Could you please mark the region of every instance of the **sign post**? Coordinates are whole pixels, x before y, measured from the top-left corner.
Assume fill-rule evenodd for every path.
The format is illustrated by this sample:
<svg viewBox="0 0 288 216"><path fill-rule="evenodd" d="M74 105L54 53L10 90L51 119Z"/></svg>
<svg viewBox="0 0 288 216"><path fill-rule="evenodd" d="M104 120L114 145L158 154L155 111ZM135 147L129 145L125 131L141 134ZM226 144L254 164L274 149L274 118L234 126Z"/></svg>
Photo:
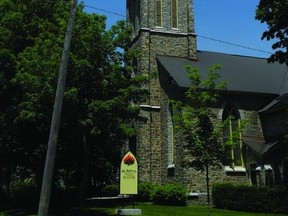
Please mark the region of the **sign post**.
<svg viewBox="0 0 288 216"><path fill-rule="evenodd" d="M131 151L128 151L124 156L121 161L120 170L120 194L123 195L137 195L138 193L138 163L136 158ZM141 209L134 209L134 202L133 205L133 209L116 209L115 212L118 215L141 215Z"/></svg>

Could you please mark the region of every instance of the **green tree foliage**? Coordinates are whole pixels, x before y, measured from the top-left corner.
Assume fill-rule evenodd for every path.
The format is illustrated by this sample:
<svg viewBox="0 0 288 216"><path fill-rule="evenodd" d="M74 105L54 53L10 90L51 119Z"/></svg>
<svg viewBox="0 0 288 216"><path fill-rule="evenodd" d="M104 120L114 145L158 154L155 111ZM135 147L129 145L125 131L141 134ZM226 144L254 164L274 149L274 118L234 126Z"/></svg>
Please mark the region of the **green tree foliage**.
<svg viewBox="0 0 288 216"><path fill-rule="evenodd" d="M186 145L184 146L186 155L183 160L183 164L187 167L192 167L197 170L206 171L206 182L208 198L207 201L208 205L207 205L210 210L209 177L209 167L215 166L228 165L232 165L231 152L233 146L233 142L224 142L220 139L223 135L223 130L227 123L228 122L222 122L218 120L216 115L211 108L215 107L219 98L219 91L226 88L226 81L220 82L219 81L220 76L218 72L220 65L216 65L208 70L207 79L202 78L199 70L190 66L187 66L188 76L191 81L191 85L186 94L186 100L184 103L180 101L175 102L176 114L174 118L176 125L176 127L184 138Z"/></svg>
<svg viewBox="0 0 288 216"><path fill-rule="evenodd" d="M266 23L268 25L268 29L262 34L262 39L271 40L276 40L272 47L276 52L270 56L269 61L272 62L286 63L287 65L288 59L287 43L288 39L287 37L288 35L288 25L287 21L288 17L288 2L285 0L276 0L272 1L268 0L261 0L257 8L256 13L256 19L262 23Z"/></svg>
<svg viewBox="0 0 288 216"><path fill-rule="evenodd" d="M41 83L45 78L40 76L50 72L52 68L51 61L56 59L57 52L55 52L56 44L56 36L60 47L61 33L61 29L65 28L64 21L68 12L66 14L67 1L44 2L42 1L16 1L4 0L0 2L0 9L1 13L0 22L0 96L1 106L0 110L1 132L0 138L1 156L1 165L7 168L14 169L19 165L27 165L36 167L39 164L33 158L41 148L45 137L46 122L43 121L43 117L50 114L46 110L44 115L38 112L42 106L38 100L42 94L42 101L49 101L47 94L43 96L46 83ZM42 55L38 55L35 51L42 52ZM56 74L55 67L56 62L54 62L54 74ZM46 56L43 52L49 52ZM58 51L62 52L59 46ZM53 43L53 47L49 46ZM41 59L44 55L45 58ZM50 70L47 69L51 66Z"/></svg>
<svg viewBox="0 0 288 216"><path fill-rule="evenodd" d="M183 135L186 142L186 149L188 157L185 158L183 162L186 166L193 167L199 170L205 170L207 166L220 166L223 164L232 164L230 151L232 148L232 143L223 143L221 139L225 125L226 124L218 120L216 114L211 109L217 102L219 98L219 90L224 89L226 84L225 81L217 84L216 81L221 77L217 72L221 67L217 65L209 69L208 76L206 80L201 77L198 69L188 66L187 68L191 82L191 86L186 93L186 99L185 103L178 101L176 102L174 107L176 108L177 112L174 118L175 119L176 127Z"/></svg>
<svg viewBox="0 0 288 216"><path fill-rule="evenodd" d="M86 14L80 4L78 9L71 47L67 81L60 129L56 170L56 177L61 178L62 182L79 185L81 178L83 183L88 183L99 184L112 178L120 160L120 149L130 136L135 135L132 122L138 119L139 107L135 106L136 102L145 100L148 92L141 87L148 78L134 74L130 59L138 52L134 50L128 50L130 30L125 27L125 21L120 21L110 29L106 30L105 17L94 14ZM70 8L69 1L57 0L53 1L3 0L0 4L0 95L1 104L0 111L0 144L1 160L10 165L11 172L15 171L17 166L25 167L31 173L35 174L39 184L41 179L47 145L55 92L64 39Z"/></svg>

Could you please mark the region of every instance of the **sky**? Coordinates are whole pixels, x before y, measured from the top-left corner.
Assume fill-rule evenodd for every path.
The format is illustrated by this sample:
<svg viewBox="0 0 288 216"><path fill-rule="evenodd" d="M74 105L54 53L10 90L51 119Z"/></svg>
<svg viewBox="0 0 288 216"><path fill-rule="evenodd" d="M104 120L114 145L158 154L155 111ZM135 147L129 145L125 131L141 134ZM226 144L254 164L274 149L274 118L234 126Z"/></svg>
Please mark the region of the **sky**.
<svg viewBox="0 0 288 216"><path fill-rule="evenodd" d="M201 50L232 54L260 57L267 58L273 51L271 47L272 43L271 41L261 40L262 33L267 29L266 24L261 23L257 20L255 20L255 11L259 0L193 0L194 6L194 12L195 32L197 35L197 49ZM126 11L126 0L79 0L79 3L83 2L85 6L85 10L89 13L95 13L107 16L107 24L108 28L118 20L125 19Z"/></svg>

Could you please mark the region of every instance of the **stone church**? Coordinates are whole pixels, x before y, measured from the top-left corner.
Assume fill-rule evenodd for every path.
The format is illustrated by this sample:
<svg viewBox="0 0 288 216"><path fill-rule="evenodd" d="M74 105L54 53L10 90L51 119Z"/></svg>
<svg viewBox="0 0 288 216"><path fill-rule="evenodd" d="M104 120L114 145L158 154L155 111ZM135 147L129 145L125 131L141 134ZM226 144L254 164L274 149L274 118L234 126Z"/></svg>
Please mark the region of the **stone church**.
<svg viewBox="0 0 288 216"><path fill-rule="evenodd" d="M204 77L209 68L216 64L222 65L221 76L228 84L227 89L222 91L218 107L211 108L217 115L219 121L223 121L231 114L234 118L230 123L230 129L222 134L229 137L241 119L247 119L249 123L241 135L241 140L230 154L235 162L234 166L225 166L221 169L212 169L210 173L211 182L220 181L260 185L283 184L288 184L288 147L286 135L288 131L288 73L286 65L272 64L267 63L266 59L197 50L197 35L194 28L194 20L192 0L126 0L127 12L127 21L133 30L133 37L132 46L141 49L141 57L135 60L136 72L147 74L152 79L146 87L151 93L146 103L140 104L141 114L147 120L137 124L137 137L129 142L130 150L135 153L139 163L139 182L151 182L161 184L172 182L184 183L192 194L205 193L205 174L197 170L181 168L180 162L184 149L181 141L175 136L170 99L181 100L190 84L184 65L191 65L199 68Z"/></svg>

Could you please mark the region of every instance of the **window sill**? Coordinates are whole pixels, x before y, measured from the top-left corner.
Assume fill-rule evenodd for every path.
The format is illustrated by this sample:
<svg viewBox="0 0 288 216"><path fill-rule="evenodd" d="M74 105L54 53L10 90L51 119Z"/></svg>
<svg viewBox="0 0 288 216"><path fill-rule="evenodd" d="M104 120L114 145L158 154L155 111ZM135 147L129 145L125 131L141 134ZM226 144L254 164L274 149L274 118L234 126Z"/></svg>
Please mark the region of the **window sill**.
<svg viewBox="0 0 288 216"><path fill-rule="evenodd" d="M226 171L224 172L236 172L240 173L238 172L243 173L241 172L245 173L244 172L246 173L246 168L241 166L236 166L233 168L229 166L225 166L224 170Z"/></svg>

